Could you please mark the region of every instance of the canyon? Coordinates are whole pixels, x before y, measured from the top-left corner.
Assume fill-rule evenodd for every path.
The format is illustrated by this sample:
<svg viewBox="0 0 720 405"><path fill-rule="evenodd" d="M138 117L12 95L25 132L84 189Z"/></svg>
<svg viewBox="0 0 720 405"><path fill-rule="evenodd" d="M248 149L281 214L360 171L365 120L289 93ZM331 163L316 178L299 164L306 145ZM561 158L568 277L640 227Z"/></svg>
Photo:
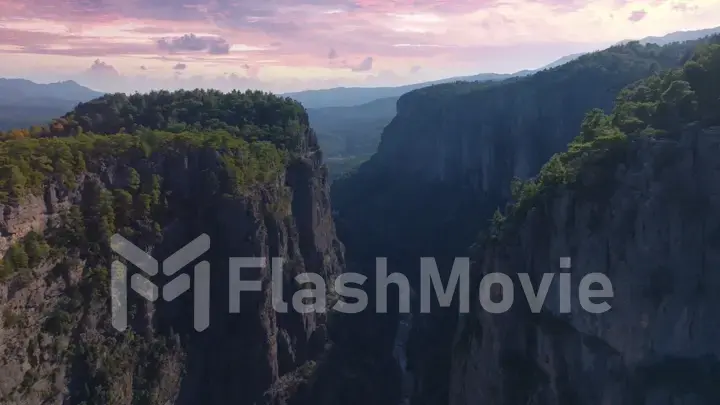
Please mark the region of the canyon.
<svg viewBox="0 0 720 405"><path fill-rule="evenodd" d="M357 170L331 183L307 110L293 100L258 92L166 91L139 95L110 94L80 105L46 127L0 134L0 155L0 405L332 404L423 405L603 405L608 404L709 405L718 403L720 328L712 316L717 307L720 213L717 180L720 163L720 37L659 45L631 42L586 55L535 74L498 81L444 83L412 91L397 99L397 114L384 129L377 152ZM211 274L210 327L199 333L192 327L192 295L151 303L134 294L129 300L128 329L121 333L111 326L108 268L116 257L108 241L116 231L157 259L165 258L202 233L209 236L212 248L199 259L209 261ZM246 272L264 288L241 296L239 313L228 311L228 257L283 257L283 301L311 288L295 276L313 271L330 287L345 273L363 273L369 307L360 313L275 311L269 266ZM434 257L442 282L449 282L456 257L469 257L469 312L456 298L447 305L435 300L422 311L420 257ZM597 273L612 281L611 309L599 313L563 304L589 288L583 278ZM377 311L376 258L385 257L388 270L408 277L410 293L388 288L389 311ZM544 301L525 300L528 283L537 291L546 273L557 273ZM494 303L515 296L512 307L500 314L483 309L483 291ZM502 289L491 288L481 280L499 272L514 282ZM343 294L328 287L327 303L337 303ZM406 297L412 305L409 314L401 310Z"/></svg>

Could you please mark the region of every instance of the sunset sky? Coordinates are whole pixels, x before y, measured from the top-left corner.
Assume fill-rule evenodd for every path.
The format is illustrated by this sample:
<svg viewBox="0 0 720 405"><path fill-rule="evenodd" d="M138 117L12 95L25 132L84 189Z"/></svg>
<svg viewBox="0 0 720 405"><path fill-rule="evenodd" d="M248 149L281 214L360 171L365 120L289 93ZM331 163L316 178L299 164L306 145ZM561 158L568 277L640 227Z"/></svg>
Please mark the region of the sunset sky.
<svg viewBox="0 0 720 405"><path fill-rule="evenodd" d="M701 29L720 26L720 0L456 0L27 0L0 0L0 77L22 77L44 82L72 79L101 91L126 91L183 87L256 88L279 91L348 86L393 85L485 72L507 73L529 68L537 68L567 54L595 50L624 39L666 34L673 31Z"/></svg>

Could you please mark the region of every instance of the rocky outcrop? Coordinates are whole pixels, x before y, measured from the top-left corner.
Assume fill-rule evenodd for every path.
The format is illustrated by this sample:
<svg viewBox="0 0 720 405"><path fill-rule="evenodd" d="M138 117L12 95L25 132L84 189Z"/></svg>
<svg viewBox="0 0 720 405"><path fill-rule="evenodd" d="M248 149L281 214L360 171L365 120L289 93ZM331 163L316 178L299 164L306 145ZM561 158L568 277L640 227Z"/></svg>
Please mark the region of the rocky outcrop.
<svg viewBox="0 0 720 405"><path fill-rule="evenodd" d="M183 153L156 153L131 159L109 157L89 164L86 172L76 178L77 187L69 191L50 181L43 196L31 196L18 205L4 206L0 224L2 253L32 231L42 233L53 228L70 206L78 206L86 213L100 190L124 189L130 183L130 168L136 171L143 182L157 174L162 178L161 192L168 205L159 213L153 214L159 228L154 237L142 239L142 246L160 261L204 232L210 236L211 248L202 258L211 264L211 319L209 329L195 333L192 323L192 295L187 293L172 302L149 302L130 292L130 329L117 333L110 325L110 298L107 290L107 269L98 269L91 253L76 254L69 245L65 255L51 254L39 267L16 273L0 283L0 405L82 404L249 404L264 403L265 392L290 375L303 375L324 352L327 341L326 314L293 312L292 295L302 287L292 277L303 272L316 272L329 281L344 269L344 248L335 235L328 194L327 174L311 133L312 146L293 159L279 177L235 195L218 192L217 179L224 179L220 153L208 148ZM241 313L229 313L229 257L268 257L268 267L244 272L246 279L262 281L263 292L248 292L241 296ZM282 281L285 301L291 304L289 313L278 313L272 308L270 257L285 258ZM151 223L136 223L141 235L153 234ZM162 275L152 279L160 286L166 281Z"/></svg>
<svg viewBox="0 0 720 405"><path fill-rule="evenodd" d="M691 127L680 137L659 139L637 138L604 188L589 175L580 178L588 187L561 190L529 212L513 230L485 248L478 260L478 277L493 272L507 273L515 283L514 306L505 314L490 314L478 304L460 321L454 345L450 405L483 403L499 405L530 404L544 405L669 404L708 405L720 402L717 382L720 377L720 325L714 316L720 302L716 292L720 286L720 275L715 270L720 264L720 189L716 183L720 170L720 128L698 129ZM540 314L531 313L516 275L528 272L536 289L543 273L570 272L573 292L577 292L581 278L590 272L604 273L612 282L614 293L609 311L597 315L585 311L574 294L570 313L560 313L557 275ZM571 270L560 270L559 257L571 257Z"/></svg>
<svg viewBox="0 0 720 405"><path fill-rule="evenodd" d="M0 256L4 255L12 244L17 242L26 236L30 231L43 232L49 219L49 216L59 208L56 201L49 201L37 196L30 196L18 206L6 205L0 204L0 211L2 214L0 218Z"/></svg>

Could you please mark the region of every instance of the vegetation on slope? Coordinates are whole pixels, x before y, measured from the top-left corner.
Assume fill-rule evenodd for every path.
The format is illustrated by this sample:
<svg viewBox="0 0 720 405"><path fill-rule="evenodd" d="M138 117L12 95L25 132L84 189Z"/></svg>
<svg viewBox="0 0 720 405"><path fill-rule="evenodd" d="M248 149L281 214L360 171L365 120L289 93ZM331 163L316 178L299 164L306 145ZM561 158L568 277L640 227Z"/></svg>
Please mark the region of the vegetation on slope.
<svg viewBox="0 0 720 405"><path fill-rule="evenodd" d="M207 148L220 151L224 165L233 180L235 192L240 192L258 181L267 181L285 167L286 152L281 151L268 142L248 142L222 131L208 132L185 132L177 134L157 131L144 131L136 135L118 134L110 136L85 134L62 138L32 138L0 142L0 204L17 203L28 194L38 193L53 180L70 189L75 189L77 176L87 171L96 172L107 159L132 160L142 156L148 158L155 152L170 153L186 153L194 149Z"/></svg>
<svg viewBox="0 0 720 405"><path fill-rule="evenodd" d="M193 92L155 92L143 95L111 94L77 106L75 110L63 118L57 119L48 127L38 126L25 130L13 130L0 134L0 203L18 206L27 195L41 195L45 187L58 183L69 191L78 187L77 180L85 173L97 173L110 160L129 162L151 158L154 153L184 155L194 150L211 149L220 154L225 177L217 180L217 189L232 195L244 194L255 185L275 179L285 167L289 155L287 149L294 150L302 146L302 124L307 122L306 113L297 103L261 92L229 93L197 90ZM4 277L15 271L34 267L39 263L27 259L27 244L22 242L10 247L0 271ZM123 193L108 198L120 198L132 206L132 197ZM142 205L147 207L148 196L139 196ZM147 128L162 129L166 131L151 130ZM132 134L123 132L129 128Z"/></svg>
<svg viewBox="0 0 720 405"><path fill-rule="evenodd" d="M661 137L678 136L689 123L698 123L703 127L720 125L720 44L711 44L699 48L694 56L682 68L655 75L626 88L619 93L613 113L606 115L600 110L593 110L587 113L578 136L570 143L567 151L554 155L535 178L525 181L516 180L513 184L513 196L516 201L509 209L509 223L516 224L528 211L561 188L598 188L597 180L613 178L617 164L625 159L628 147L633 140L643 136ZM496 232L500 231L506 219L496 213L495 220ZM582 176L595 178L592 184L580 181Z"/></svg>
<svg viewBox="0 0 720 405"><path fill-rule="evenodd" d="M252 190L254 186L275 180L284 169L292 153L302 146L307 120L305 112L297 103L261 92L227 93L197 90L193 92L158 92L128 96L121 94L107 95L79 106L65 117L54 121L49 127L35 127L28 130L15 130L0 134L0 199L0 205L18 206L29 195L41 195L46 187L59 185L69 192L75 191L86 174L97 174L115 161L129 166L129 190L102 191L107 209L97 209L109 217L102 219L105 231L119 229L128 217L128 207L140 207L144 215L150 215L152 205L159 203L158 192L162 178L151 178L153 193L142 193L140 177L135 167L160 155L165 159L210 149L220 158L221 174L211 173L214 192L231 195L242 195ZM0 272L5 276L17 271L34 267L37 263L33 236L30 247L26 239L9 248ZM111 233L104 232L100 240L107 242ZM113 212L118 206L125 212ZM123 132L130 127L132 133ZM72 240L79 242L77 234Z"/></svg>
<svg viewBox="0 0 720 405"><path fill-rule="evenodd" d="M249 142L268 141L283 149L297 150L314 144L314 134L307 141L303 135L308 129L307 114L301 105L293 100L258 91L221 93L217 90L196 90L190 91L156 91L145 94L126 95L121 93L108 94L86 103L79 104L73 111L45 126L36 126L26 130L13 130L0 134L0 139L15 139L29 137L44 137L71 136L86 132L104 134L133 133L147 129L159 130L177 133L189 131L222 130Z"/></svg>

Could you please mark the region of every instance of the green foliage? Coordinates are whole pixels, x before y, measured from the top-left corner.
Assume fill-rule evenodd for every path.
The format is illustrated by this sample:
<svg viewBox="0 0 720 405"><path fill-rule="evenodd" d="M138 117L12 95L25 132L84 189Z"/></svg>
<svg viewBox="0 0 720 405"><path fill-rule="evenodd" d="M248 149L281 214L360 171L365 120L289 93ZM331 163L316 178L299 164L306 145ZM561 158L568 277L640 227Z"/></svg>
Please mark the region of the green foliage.
<svg viewBox="0 0 720 405"><path fill-rule="evenodd" d="M543 198L559 187L587 188L596 195L613 177L617 164L625 158L629 140L639 136L677 136L688 123L699 122L705 126L720 124L720 55L720 44L702 46L693 57L682 68L653 76L626 88L620 92L615 109L609 116L596 109L587 113L581 127L579 136L569 144L567 152L554 155L543 167L538 176L525 182L515 180L511 186L512 193L515 204L511 207L509 216L515 219L514 223ZM580 176L592 180L592 184L579 184Z"/></svg>
<svg viewBox="0 0 720 405"><path fill-rule="evenodd" d="M29 266L29 259L28 255L25 250L23 244L17 243L11 246L8 250L5 256L4 261L4 267L5 271L9 273L23 269L27 269Z"/></svg>
<svg viewBox="0 0 720 405"><path fill-rule="evenodd" d="M118 228L122 228L129 225L132 219L132 211L133 199L131 194L125 190L119 189L113 190L114 198L114 203L116 226Z"/></svg>
<svg viewBox="0 0 720 405"><path fill-rule="evenodd" d="M109 134L124 133L142 134L148 130L159 130L178 134L186 132L224 131L249 142L264 141L272 143L278 148L295 151L314 145L315 139L310 140L312 144L307 145L308 118L304 108L294 100L259 91L235 91L224 93L214 90L196 90L188 91L156 91L145 94L108 94L96 99L79 105L64 117L54 120L49 127L34 127L29 130L14 130L0 134L0 141L31 137L38 138L64 136L75 136L85 133ZM152 137L145 137L140 145L140 149L149 156L154 146Z"/></svg>
<svg viewBox="0 0 720 405"><path fill-rule="evenodd" d="M51 249L43 236L33 231L31 231L21 240L11 245L0 264L0 281L14 273L31 269L43 263L49 257Z"/></svg>
<svg viewBox="0 0 720 405"><path fill-rule="evenodd" d="M128 181L129 187L132 192L137 192L140 186L140 177L136 169L132 168L129 169L128 177Z"/></svg>
<svg viewBox="0 0 720 405"><path fill-rule="evenodd" d="M28 258L28 267L32 268L42 263L48 256L50 252L50 247L42 235L36 232L31 232L23 239L24 250Z"/></svg>
<svg viewBox="0 0 720 405"><path fill-rule="evenodd" d="M68 186L74 185L78 162L82 161L88 171L98 170L104 162L116 159L132 162L142 159L152 159L155 154L164 153L174 155L209 148L219 150L224 167L234 180L233 189L241 192L254 184L271 180L284 168L288 155L269 142L247 142L226 132L216 131L205 133L182 133L154 132L153 137L156 147L153 155L145 158L142 138L127 134L119 134L111 136L85 135L62 138L29 138L0 142L0 203L16 203L28 194L41 194L44 184L53 179ZM160 177L150 179L147 191L154 204L160 200L159 188ZM136 170L132 167L129 171L130 190L135 192L140 190L141 180Z"/></svg>

